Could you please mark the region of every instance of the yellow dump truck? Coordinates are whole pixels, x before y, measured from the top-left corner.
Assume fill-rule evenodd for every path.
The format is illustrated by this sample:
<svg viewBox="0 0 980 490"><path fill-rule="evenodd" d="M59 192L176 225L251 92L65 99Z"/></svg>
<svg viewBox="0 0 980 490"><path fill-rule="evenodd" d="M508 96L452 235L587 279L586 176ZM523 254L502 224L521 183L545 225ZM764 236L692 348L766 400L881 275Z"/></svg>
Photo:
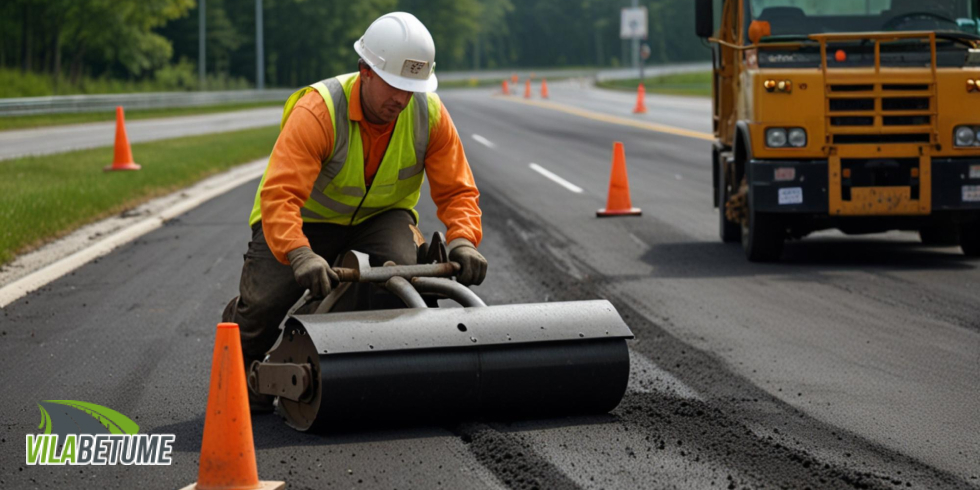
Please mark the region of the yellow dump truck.
<svg viewBox="0 0 980 490"><path fill-rule="evenodd" d="M724 242L741 242L749 261L779 260L785 240L799 238L818 230L836 228L849 235L894 230L917 230L923 243L959 245L967 256L980 256L980 45L978 0L696 0L696 32L711 42L714 70L713 110L715 141L713 156L714 203L719 210L720 235Z"/></svg>

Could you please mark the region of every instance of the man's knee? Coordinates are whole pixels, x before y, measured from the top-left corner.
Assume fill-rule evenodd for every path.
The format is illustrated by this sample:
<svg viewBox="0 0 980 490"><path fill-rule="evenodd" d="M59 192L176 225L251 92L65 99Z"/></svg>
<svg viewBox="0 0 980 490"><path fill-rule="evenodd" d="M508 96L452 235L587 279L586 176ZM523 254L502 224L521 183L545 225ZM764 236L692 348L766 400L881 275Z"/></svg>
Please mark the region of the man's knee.
<svg viewBox="0 0 980 490"><path fill-rule="evenodd" d="M236 296L227 304L223 311L221 319L222 323L237 323L236 318L239 297Z"/></svg>
<svg viewBox="0 0 980 490"><path fill-rule="evenodd" d="M243 353L246 358L259 358L274 344L279 334L279 325L285 317L289 309L298 297L289 302L277 302L268 300L249 303L240 298L236 301L234 319L239 325L243 349Z"/></svg>
<svg viewBox="0 0 980 490"><path fill-rule="evenodd" d="M399 209L385 212L360 225L357 235L350 245L351 249L370 254L372 265L378 266L387 261L392 261L400 265L409 265L417 263L417 250L415 242L414 217L410 212Z"/></svg>
<svg viewBox="0 0 980 490"><path fill-rule="evenodd" d="M295 280L290 267L277 261L266 244L260 228L254 234L243 266L240 284L240 296L227 306L223 318L233 317L233 321L239 324L242 339L243 349L247 357L259 356L274 343L278 335L278 327L291 306L299 299L304 290Z"/></svg>

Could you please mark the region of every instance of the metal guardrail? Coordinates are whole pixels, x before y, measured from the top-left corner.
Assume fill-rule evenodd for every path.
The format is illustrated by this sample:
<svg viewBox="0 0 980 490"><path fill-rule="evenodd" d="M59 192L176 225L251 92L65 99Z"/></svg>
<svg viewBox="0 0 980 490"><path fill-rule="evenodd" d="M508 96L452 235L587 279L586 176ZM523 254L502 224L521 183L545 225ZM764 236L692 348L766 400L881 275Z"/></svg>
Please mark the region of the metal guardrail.
<svg viewBox="0 0 980 490"><path fill-rule="evenodd" d="M21 115L112 111L117 106L123 106L126 110L203 106L227 103L256 102L284 102L296 89L268 89L262 90L218 91L208 92L165 92L29 97L0 99L0 117ZM637 69L556 69L536 70L539 77L579 77L600 80L634 78L638 76ZM530 69L511 70L446 72L439 74L441 80L492 79L503 79L517 72L524 78ZM666 74L710 70L710 63L697 62L691 63L651 66L646 68L646 75L651 77Z"/></svg>
<svg viewBox="0 0 980 490"><path fill-rule="evenodd" d="M202 106L230 103L278 101L283 103L295 89L272 89L268 90L253 90L198 92L164 92L57 96L10 98L0 99L0 117L9 116L37 114L68 113L111 111L117 106L123 106L126 110Z"/></svg>

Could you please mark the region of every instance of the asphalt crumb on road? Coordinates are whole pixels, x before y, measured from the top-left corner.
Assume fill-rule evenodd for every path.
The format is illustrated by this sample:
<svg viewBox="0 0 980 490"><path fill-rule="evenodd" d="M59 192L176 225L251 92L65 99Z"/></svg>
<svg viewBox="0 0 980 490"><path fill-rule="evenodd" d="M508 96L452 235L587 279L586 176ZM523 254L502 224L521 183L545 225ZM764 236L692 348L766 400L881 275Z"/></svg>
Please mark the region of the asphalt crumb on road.
<svg viewBox="0 0 980 490"><path fill-rule="evenodd" d="M719 357L683 342L636 308L631 301L615 296L612 282L577 256L572 242L559 231L546 226L547 220L534 216L531 210L513 208L511 203L496 198L502 193L484 192L480 201L485 213L495 219L484 223L511 245L510 256L528 280L522 287L535 289L535 297L545 297L558 302L605 298L611 301L638 338L630 346L634 354L639 353L702 395L704 400L686 398L659 391L647 393L629 392L614 413L626 429L643 431L650 442L649 450L673 450L691 463L718 463L733 470L719 486L731 488L906 488L969 487L969 483L960 478L815 419L774 396L729 369ZM493 455L480 455L503 444L489 427L468 436L485 442L473 450L475 455L505 481L539 481L549 477L532 464L511 463ZM546 488L565 481L547 479ZM577 266L574 274L565 270L570 262ZM625 455L635 450L624 446ZM515 474L525 475L517 480Z"/></svg>
<svg viewBox="0 0 980 490"><path fill-rule="evenodd" d="M532 446L513 434L498 431L484 424L478 423L467 423L456 426L453 430L467 446L476 459L487 468L491 470L500 481L509 488L523 490L554 489L558 490L571 489L579 489L578 485L536 452Z"/></svg>

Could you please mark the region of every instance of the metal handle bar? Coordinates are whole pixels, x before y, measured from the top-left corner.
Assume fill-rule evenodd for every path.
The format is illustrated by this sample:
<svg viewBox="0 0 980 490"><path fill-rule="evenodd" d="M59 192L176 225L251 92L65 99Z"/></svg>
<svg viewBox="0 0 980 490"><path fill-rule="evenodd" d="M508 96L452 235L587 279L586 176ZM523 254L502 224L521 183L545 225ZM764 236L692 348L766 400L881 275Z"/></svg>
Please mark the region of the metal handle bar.
<svg viewBox="0 0 980 490"><path fill-rule="evenodd" d="M454 277L461 269L459 264L454 261L445 263L375 267L361 269L337 267L331 269L338 274L341 282L363 282L383 283L394 277L401 277L407 279L418 277Z"/></svg>

